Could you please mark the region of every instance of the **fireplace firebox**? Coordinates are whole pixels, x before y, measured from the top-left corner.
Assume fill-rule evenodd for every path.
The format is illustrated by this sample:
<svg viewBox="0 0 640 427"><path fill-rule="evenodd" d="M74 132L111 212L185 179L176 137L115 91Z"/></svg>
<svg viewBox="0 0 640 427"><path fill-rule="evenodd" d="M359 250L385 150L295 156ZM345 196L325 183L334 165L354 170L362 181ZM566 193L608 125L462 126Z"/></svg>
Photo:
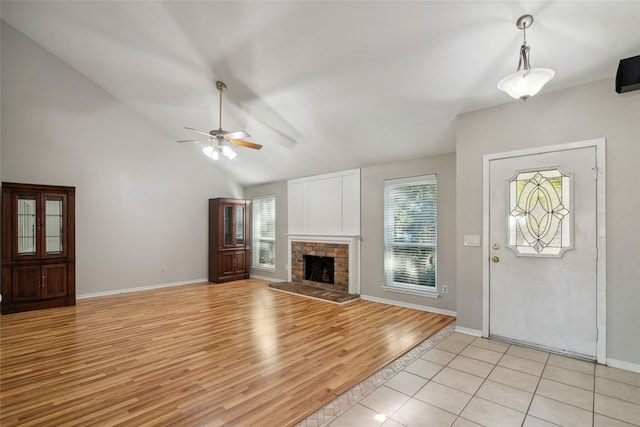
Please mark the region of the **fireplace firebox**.
<svg viewBox="0 0 640 427"><path fill-rule="evenodd" d="M304 279L306 280L328 284L334 284L334 257L307 255L303 255L304 263Z"/></svg>

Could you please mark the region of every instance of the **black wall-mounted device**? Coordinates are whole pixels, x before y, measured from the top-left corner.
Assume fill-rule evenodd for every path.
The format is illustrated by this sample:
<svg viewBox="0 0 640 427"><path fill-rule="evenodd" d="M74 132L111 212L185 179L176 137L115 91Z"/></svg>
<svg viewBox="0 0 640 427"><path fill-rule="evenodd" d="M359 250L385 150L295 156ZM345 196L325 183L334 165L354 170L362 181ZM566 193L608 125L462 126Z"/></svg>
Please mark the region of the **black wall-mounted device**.
<svg viewBox="0 0 640 427"><path fill-rule="evenodd" d="M615 89L617 93L624 93L640 89L640 55L636 56L620 60L620 61L616 76Z"/></svg>

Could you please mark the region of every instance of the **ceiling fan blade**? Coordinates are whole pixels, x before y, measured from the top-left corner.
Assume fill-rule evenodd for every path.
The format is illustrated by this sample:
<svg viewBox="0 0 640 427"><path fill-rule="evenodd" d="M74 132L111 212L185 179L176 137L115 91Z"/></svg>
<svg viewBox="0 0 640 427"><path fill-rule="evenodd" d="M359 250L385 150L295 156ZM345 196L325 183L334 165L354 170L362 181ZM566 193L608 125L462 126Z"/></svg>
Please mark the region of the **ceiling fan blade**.
<svg viewBox="0 0 640 427"><path fill-rule="evenodd" d="M262 145L243 140L233 139L235 140L231 140L231 143L235 145L254 149L259 150L263 147Z"/></svg>
<svg viewBox="0 0 640 427"><path fill-rule="evenodd" d="M227 139L232 140L244 138L249 138L250 136L249 134L242 130L241 131L237 131L228 133L225 133L224 136Z"/></svg>
<svg viewBox="0 0 640 427"><path fill-rule="evenodd" d="M212 138L200 138L200 139L182 140L176 141L179 143L184 143L195 142L206 141Z"/></svg>
<svg viewBox="0 0 640 427"><path fill-rule="evenodd" d="M209 137L211 136L210 133L202 131L192 128L188 127L184 127L185 129L193 131L200 134L205 135Z"/></svg>

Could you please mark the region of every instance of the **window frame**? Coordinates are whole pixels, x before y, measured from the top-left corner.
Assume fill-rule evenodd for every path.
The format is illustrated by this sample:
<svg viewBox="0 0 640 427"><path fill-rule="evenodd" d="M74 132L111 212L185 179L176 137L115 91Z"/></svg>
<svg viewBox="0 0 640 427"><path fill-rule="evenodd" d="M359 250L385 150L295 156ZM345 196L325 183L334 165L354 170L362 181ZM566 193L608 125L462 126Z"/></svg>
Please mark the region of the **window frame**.
<svg viewBox="0 0 640 427"><path fill-rule="evenodd" d="M398 292L435 297L439 297L438 290L437 270L438 246L438 222L437 218L438 202L438 186L436 174L426 174L407 178L389 179L384 181L383 209L384 223L383 227L384 277L384 289ZM436 200L425 200L421 210L427 215L421 218L422 222L421 227L428 227L430 224L433 229L427 233L423 228L419 230L425 234L418 236L422 240L429 240L425 242L415 242L398 241L395 232L395 214L393 201L388 198L393 197L392 190L421 184L435 187L430 190L434 195ZM396 248L406 247L415 249L419 252L423 249L431 249L432 251L433 285L396 281L397 277L392 269L394 260L393 255L389 252ZM427 262L429 256L420 261ZM414 237L409 235L410 240Z"/></svg>
<svg viewBox="0 0 640 427"><path fill-rule="evenodd" d="M252 249L251 264L253 268L266 270L275 271L276 267L276 211L276 195L266 195L252 198ZM272 201L273 205L273 237L268 236L266 237L259 233L262 224L261 220L263 217L259 211L265 201ZM273 264L264 264L259 262L260 256L260 242L269 242L273 244Z"/></svg>

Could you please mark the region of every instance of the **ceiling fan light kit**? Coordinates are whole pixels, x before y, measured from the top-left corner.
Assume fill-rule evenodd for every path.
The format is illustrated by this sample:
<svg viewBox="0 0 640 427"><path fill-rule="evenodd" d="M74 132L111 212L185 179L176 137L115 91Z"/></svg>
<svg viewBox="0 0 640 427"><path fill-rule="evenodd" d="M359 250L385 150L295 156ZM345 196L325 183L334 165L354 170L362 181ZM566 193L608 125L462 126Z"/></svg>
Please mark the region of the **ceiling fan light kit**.
<svg viewBox="0 0 640 427"><path fill-rule="evenodd" d="M231 144L258 150L262 148L262 145L247 141L241 139L251 137L248 133L242 130L232 132L228 132L222 129L221 121L222 119L222 92L226 90L226 85L220 81L216 81L216 87L219 92L219 128L208 132L204 132L190 127L185 127L185 129L193 131L202 135L206 135L207 138L177 141L180 143L206 141L214 141L213 145L203 148L203 153L214 160L218 160L221 154L231 160L235 158L237 154L230 146Z"/></svg>
<svg viewBox="0 0 640 427"><path fill-rule="evenodd" d="M555 73L552 69L546 68L531 68L529 58L530 48L526 42L526 29L532 25L533 21L533 16L529 15L522 15L516 22L516 27L523 30L523 42L520 48L519 61L517 71L507 76L498 82L497 88L505 92L513 98L525 101L530 97L538 93L546 83L554 77Z"/></svg>

